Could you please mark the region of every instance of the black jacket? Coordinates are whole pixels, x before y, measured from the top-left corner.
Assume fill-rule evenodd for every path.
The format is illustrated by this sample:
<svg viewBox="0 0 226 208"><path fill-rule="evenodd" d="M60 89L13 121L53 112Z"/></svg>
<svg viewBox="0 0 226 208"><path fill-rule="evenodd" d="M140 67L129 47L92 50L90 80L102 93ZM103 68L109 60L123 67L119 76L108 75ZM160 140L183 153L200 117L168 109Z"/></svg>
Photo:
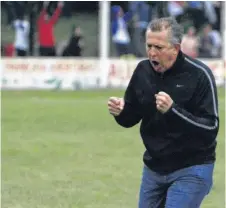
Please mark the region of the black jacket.
<svg viewBox="0 0 226 208"><path fill-rule="evenodd" d="M82 49L80 45L80 41L83 39L82 36L73 36L73 38L72 36L68 45L63 52L63 56L81 56L81 53Z"/></svg>
<svg viewBox="0 0 226 208"><path fill-rule="evenodd" d="M142 120L140 128L140 133L146 148L143 159L145 164L151 169L161 174L166 174L185 167L198 164L213 163L215 159L216 138L219 128L218 105L217 91L214 77L210 69L200 61L191 58L180 52L173 66L163 74L155 73L148 59L141 61L137 66L133 74L124 96L125 101L125 105L123 110L119 116L115 116L117 123L124 127L131 127L138 123ZM160 113L156 108L156 103L155 96L159 91L163 91L170 95L174 102L171 108L164 114Z"/></svg>

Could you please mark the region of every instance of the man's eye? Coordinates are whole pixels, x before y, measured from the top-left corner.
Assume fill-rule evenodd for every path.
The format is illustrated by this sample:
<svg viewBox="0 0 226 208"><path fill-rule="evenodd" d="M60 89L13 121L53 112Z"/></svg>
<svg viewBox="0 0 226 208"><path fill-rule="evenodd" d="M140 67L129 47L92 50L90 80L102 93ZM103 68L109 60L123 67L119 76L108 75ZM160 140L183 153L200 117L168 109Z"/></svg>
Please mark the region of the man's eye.
<svg viewBox="0 0 226 208"><path fill-rule="evenodd" d="M158 50L160 50L164 47L153 45L148 45L150 44L146 45L149 47L147 48L152 48L153 47Z"/></svg>
<svg viewBox="0 0 226 208"><path fill-rule="evenodd" d="M154 46L159 50L161 50L163 48L160 46Z"/></svg>

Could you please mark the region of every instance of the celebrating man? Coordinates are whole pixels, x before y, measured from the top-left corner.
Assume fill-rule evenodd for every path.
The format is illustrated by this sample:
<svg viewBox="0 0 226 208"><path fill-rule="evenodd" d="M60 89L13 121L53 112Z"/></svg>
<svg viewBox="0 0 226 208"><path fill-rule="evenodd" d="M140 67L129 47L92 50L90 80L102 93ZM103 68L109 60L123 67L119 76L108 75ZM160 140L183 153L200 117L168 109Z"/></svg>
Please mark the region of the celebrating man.
<svg viewBox="0 0 226 208"><path fill-rule="evenodd" d="M181 52L180 47L182 36L183 35L181 26L171 17L169 18L162 18L153 20L149 25L146 32L146 48L148 59L140 62L137 66L126 90L124 98L111 97L108 101L108 107L109 111L114 117L118 124L124 127L132 127L142 120L140 130L141 135L146 150L143 157L144 164L142 180L140 190L139 208L198 208L206 195L208 194L212 186L212 181L215 158L216 139L219 127L217 91L215 81L212 72L206 65L199 61L187 56Z"/></svg>

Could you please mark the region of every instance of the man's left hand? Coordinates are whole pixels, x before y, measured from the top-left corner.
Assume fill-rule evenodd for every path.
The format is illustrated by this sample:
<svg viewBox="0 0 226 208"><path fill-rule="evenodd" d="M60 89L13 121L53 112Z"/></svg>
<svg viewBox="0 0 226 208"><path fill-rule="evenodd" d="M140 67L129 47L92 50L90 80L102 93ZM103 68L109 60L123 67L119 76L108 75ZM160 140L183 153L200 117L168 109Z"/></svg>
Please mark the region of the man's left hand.
<svg viewBox="0 0 226 208"><path fill-rule="evenodd" d="M159 92L159 93L155 95L156 99L156 106L159 111L164 114L165 113L170 109L173 103L173 100L172 99L167 93L163 92Z"/></svg>

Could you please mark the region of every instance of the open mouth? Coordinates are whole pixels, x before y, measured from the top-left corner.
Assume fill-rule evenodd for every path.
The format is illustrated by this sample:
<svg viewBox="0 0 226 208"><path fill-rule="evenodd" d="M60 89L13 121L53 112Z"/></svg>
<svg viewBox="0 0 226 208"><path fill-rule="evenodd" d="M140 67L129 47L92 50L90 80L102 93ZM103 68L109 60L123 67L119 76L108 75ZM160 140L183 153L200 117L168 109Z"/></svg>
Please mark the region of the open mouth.
<svg viewBox="0 0 226 208"><path fill-rule="evenodd" d="M152 61L152 62L154 66L158 66L159 64L160 63L156 61Z"/></svg>

